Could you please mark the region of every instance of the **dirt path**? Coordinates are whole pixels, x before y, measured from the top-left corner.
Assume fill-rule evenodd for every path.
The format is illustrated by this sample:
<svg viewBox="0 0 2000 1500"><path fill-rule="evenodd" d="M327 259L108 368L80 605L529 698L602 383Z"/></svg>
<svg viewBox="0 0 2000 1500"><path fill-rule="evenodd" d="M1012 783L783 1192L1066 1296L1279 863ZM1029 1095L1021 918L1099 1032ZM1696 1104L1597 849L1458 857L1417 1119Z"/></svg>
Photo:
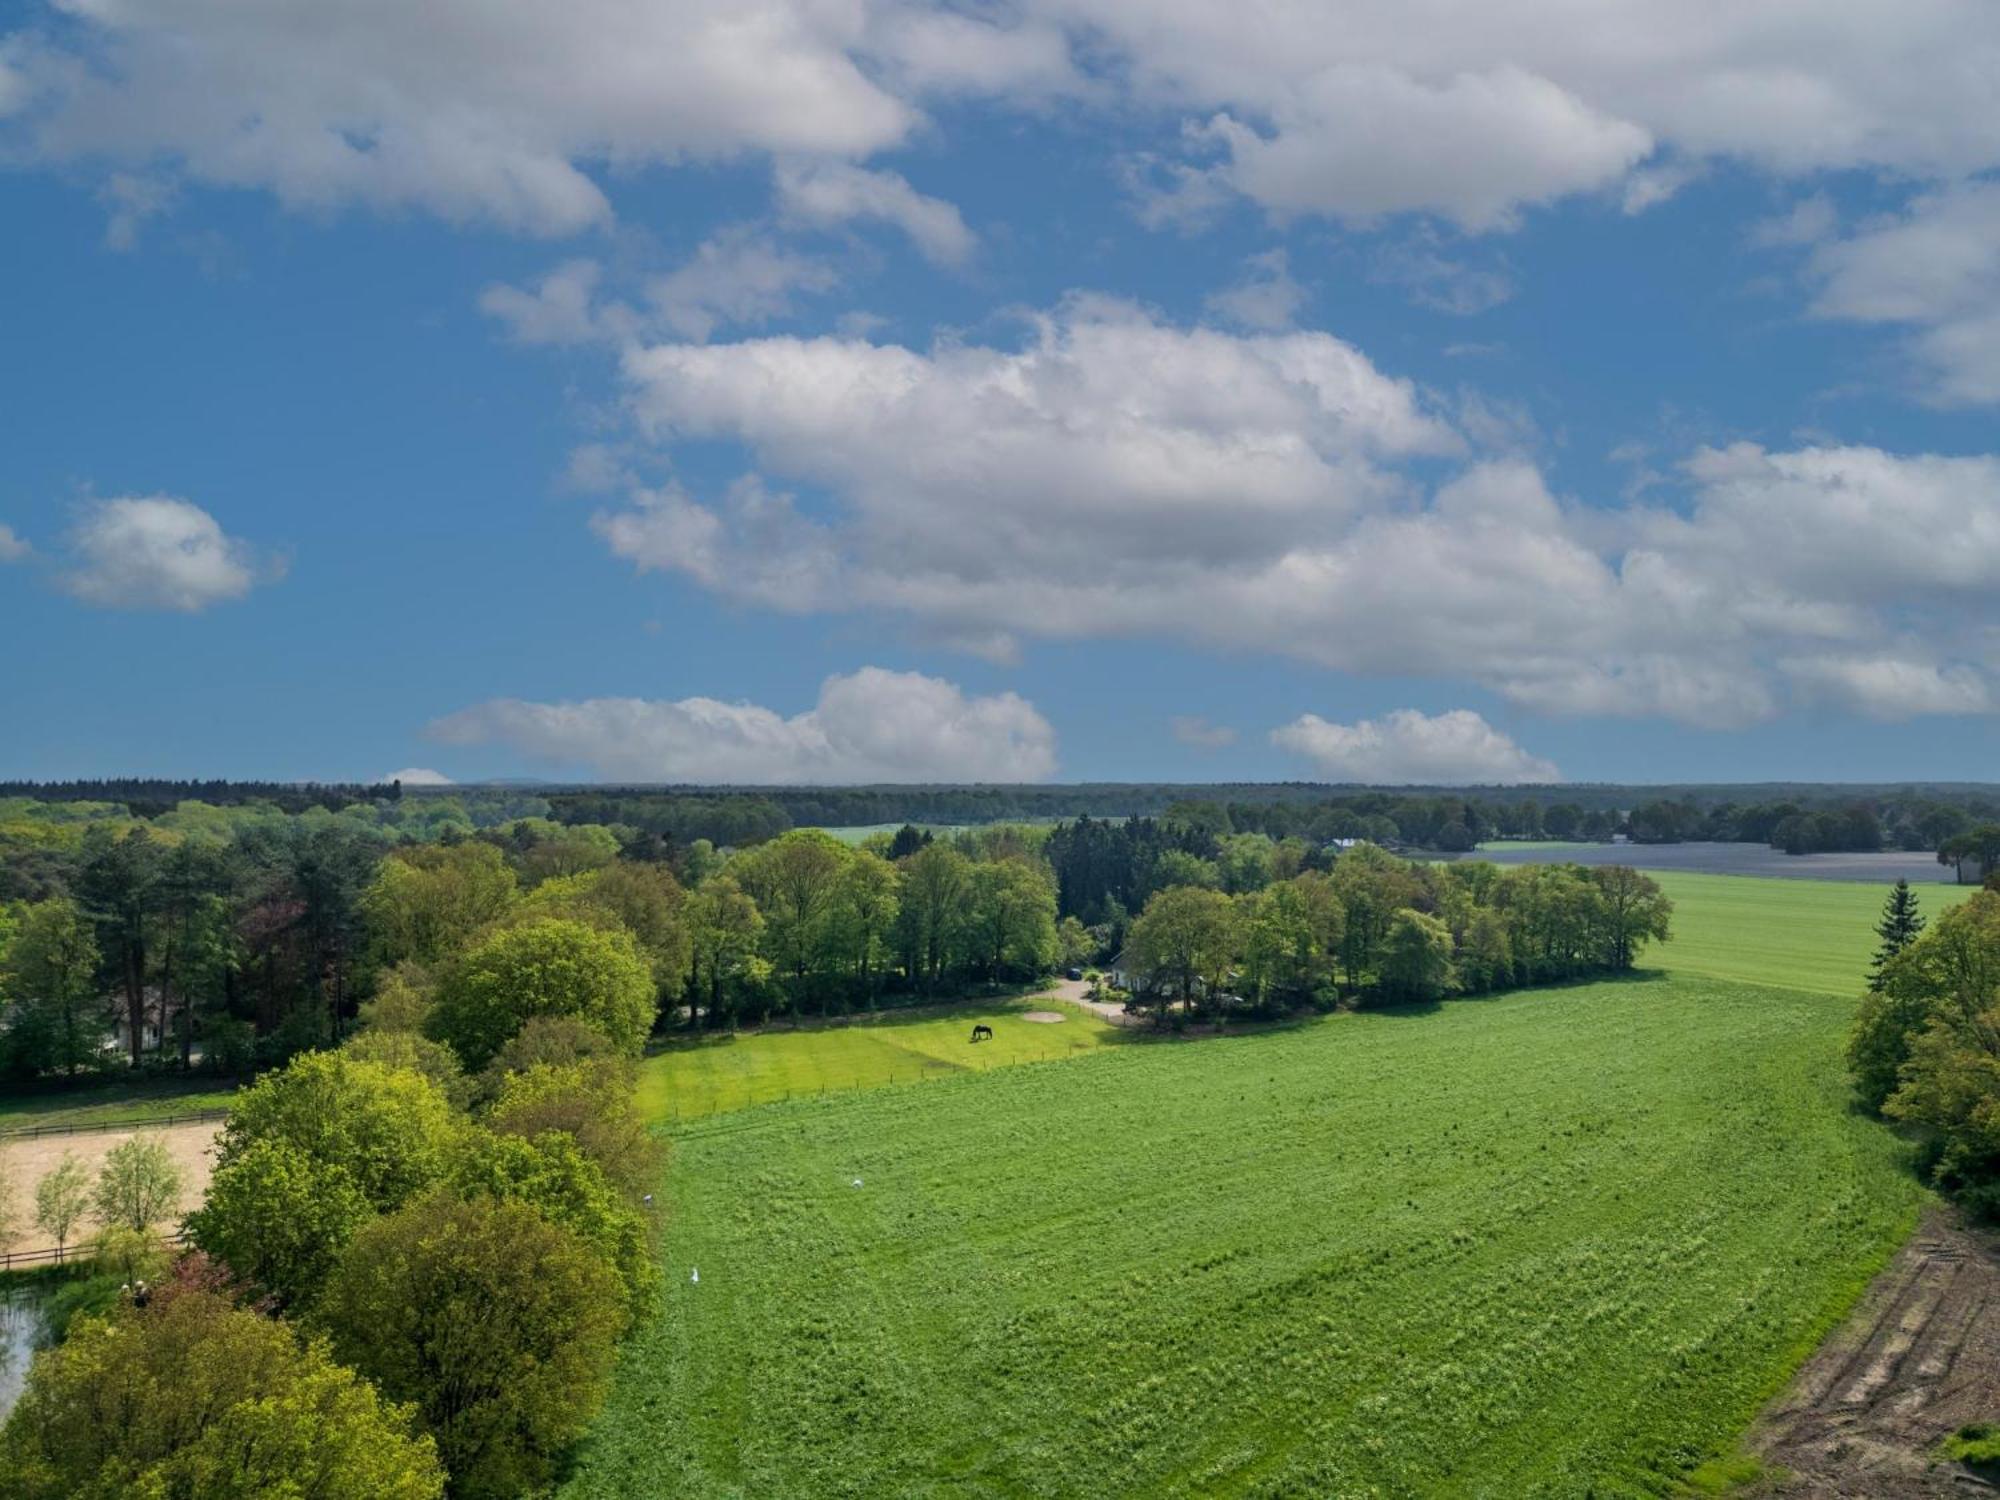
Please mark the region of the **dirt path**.
<svg viewBox="0 0 2000 1500"><path fill-rule="evenodd" d="M1066 979L1057 979L1043 992L1092 1012L1115 1025L1132 1025L1138 1019L1125 1013L1123 1003L1088 999L1088 983Z"/></svg>
<svg viewBox="0 0 2000 1500"><path fill-rule="evenodd" d="M1967 1228L1949 1211L1931 1210L1915 1234L1868 1290L1849 1322L1818 1350L1754 1429L1748 1446L1783 1476L1765 1482L1754 1494L1822 1500L1917 1500L1922 1497L2000 1494L1963 1466L1936 1458L1938 1442L1964 1423L2000 1419L2000 1241Z"/></svg>
<svg viewBox="0 0 2000 1500"><path fill-rule="evenodd" d="M15 1216L22 1230L7 1248L15 1253L53 1248L53 1241L32 1224L34 1193L39 1180L68 1152L74 1152L86 1165L94 1177L108 1151L137 1135L161 1140L183 1170L184 1178L179 1210L182 1215L200 1204L213 1168L212 1146L221 1128L220 1122L191 1122L169 1126L120 1131L55 1134L8 1142L0 1147L0 1162L13 1189ZM78 1238L94 1234L98 1226L93 1217Z"/></svg>

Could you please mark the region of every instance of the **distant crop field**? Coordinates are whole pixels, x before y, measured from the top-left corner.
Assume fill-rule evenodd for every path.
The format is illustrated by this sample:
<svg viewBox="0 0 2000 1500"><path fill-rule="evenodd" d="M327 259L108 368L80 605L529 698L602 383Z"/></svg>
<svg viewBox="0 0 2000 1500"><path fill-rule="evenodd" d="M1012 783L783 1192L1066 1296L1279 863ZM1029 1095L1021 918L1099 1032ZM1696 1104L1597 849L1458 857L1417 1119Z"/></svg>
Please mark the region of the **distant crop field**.
<svg viewBox="0 0 2000 1500"><path fill-rule="evenodd" d="M899 823L882 823L878 824L823 827L821 831L844 843L852 845L859 845L872 835L878 833L894 834L903 825ZM933 828L933 832L950 831Z"/></svg>
<svg viewBox="0 0 2000 1500"><path fill-rule="evenodd" d="M1656 1494L1730 1442L1908 1232L1921 1195L1895 1136L1849 1112L1838 1056L1851 1005L1801 992L1683 975L1542 991L1181 1045L1100 1046L1067 1066L1003 1068L927 1084L765 1104L680 1127L662 1196L667 1222L666 1310L627 1347L615 1396L564 1495L678 1494L703 1497L1192 1495L1505 1497Z"/></svg>
<svg viewBox="0 0 2000 1500"><path fill-rule="evenodd" d="M1672 942L1648 949L1642 963L1678 974L1720 978L1813 991L1845 998L1861 994L1877 940L1873 930L1890 887L1888 883L1874 884L1650 871L1675 903ZM1974 887L1915 886L1923 912L1932 917L1965 899Z"/></svg>
<svg viewBox="0 0 2000 1500"><path fill-rule="evenodd" d="M957 1073L1025 1062L1061 1060L1131 1035L1087 1011L1041 996L1021 1001L964 1005L944 1011L890 1011L823 1026L727 1034L674 1043L642 1060L638 1100L649 1121L673 1123L770 1101L924 1081ZM973 1025L991 1025L993 1037L973 1045L969 1039ZM1030 1013L1062 1016L1057 1023L1022 1019Z"/></svg>

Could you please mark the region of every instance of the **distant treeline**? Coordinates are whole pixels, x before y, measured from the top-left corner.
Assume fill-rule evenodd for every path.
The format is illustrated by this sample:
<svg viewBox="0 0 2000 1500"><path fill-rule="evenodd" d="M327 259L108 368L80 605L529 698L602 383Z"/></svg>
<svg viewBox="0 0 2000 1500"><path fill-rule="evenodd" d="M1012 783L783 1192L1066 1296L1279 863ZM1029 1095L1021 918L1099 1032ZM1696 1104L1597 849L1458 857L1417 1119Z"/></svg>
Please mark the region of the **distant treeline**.
<svg viewBox="0 0 2000 1500"><path fill-rule="evenodd" d="M719 846L743 846L800 826L843 827L906 823L936 826L1022 821L1161 819L1218 836L1244 832L1322 842L1350 838L1443 851L1464 851L1491 837L1602 841L1622 834L1642 844L1705 840L1767 844L1794 854L1893 848L1932 850L1977 824L2000 819L2000 788L1938 785L1883 787L1792 786L1689 788L1581 786L1406 791L1332 788L1305 782L1261 785L1102 784L1018 786L695 789L602 789L547 792L552 817L564 823L622 825L682 844L704 838Z"/></svg>
<svg viewBox="0 0 2000 1500"><path fill-rule="evenodd" d="M0 799L25 798L41 802L95 802L123 804L135 817L153 817L172 810L183 801L198 801L215 807L264 802L293 814L315 806L337 811L357 803L399 799L402 791L400 783L371 785L142 778L119 778L48 782L0 781Z"/></svg>

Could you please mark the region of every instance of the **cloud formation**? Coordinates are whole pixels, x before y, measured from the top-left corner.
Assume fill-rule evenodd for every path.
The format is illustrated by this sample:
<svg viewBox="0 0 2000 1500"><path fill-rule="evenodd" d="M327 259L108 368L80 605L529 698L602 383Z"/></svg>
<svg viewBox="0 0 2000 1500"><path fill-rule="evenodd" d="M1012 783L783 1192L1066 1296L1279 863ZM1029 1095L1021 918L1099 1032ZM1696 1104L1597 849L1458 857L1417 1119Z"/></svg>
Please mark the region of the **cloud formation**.
<svg viewBox="0 0 2000 1500"><path fill-rule="evenodd" d="M256 583L282 574L282 566L261 556L249 544L228 536L210 514L186 500L165 496L115 498L89 504L68 537L74 565L61 576L62 587L81 601L106 608L197 613L215 604L244 597Z"/></svg>
<svg viewBox="0 0 2000 1500"><path fill-rule="evenodd" d="M788 339L633 347L623 365L639 433L668 448L685 439L739 443L755 467L712 504L675 487L637 491L592 521L613 552L642 569L681 573L726 596L792 612L885 610L913 616L932 638L981 642L983 654L1003 657L1014 638L1152 637L1285 654L1347 672L1471 681L1543 712L1667 717L1708 727L1755 723L1795 698L1827 701L1838 661L1850 705L1891 716L1969 702L2000 662L2000 642L1974 623L2000 572L2000 459L1893 454L1866 446L1701 450L1683 466L1679 509L1566 505L1526 457L1473 457L1493 425L1462 410L1456 425L1419 391L1324 332L1250 336L1168 326L1124 304L1077 298L1039 319L1019 350L951 343L927 352L854 340ZM1439 459L1463 463L1438 483L1419 476ZM1950 690L1912 691L1926 670Z"/></svg>
<svg viewBox="0 0 2000 1500"><path fill-rule="evenodd" d="M1379 719L1339 725L1309 713L1271 732L1272 743L1309 759L1328 780L1370 784L1542 784L1562 780L1555 764L1530 754L1472 710L1459 709L1432 716L1410 709L1394 710Z"/></svg>
<svg viewBox="0 0 2000 1500"><path fill-rule="evenodd" d="M9 563L24 559L31 554L32 549L27 541L19 536L6 524L0 522L0 563Z"/></svg>
<svg viewBox="0 0 2000 1500"><path fill-rule="evenodd" d="M1902 213L1862 225L1848 237L1823 241L1808 261L1808 276L1818 284L1812 312L1826 318L1910 329L1905 349L1920 393L1946 406L2000 403L2000 182L1984 181L1920 195Z"/></svg>
<svg viewBox="0 0 2000 1500"><path fill-rule="evenodd" d="M291 205L406 207L538 234L570 233L610 218L605 170L761 155L806 162L854 164L911 140L940 100L974 96L1026 113L1057 99L1084 100L1116 121L1182 127L1187 149L1173 165L1183 195L1241 194L1278 216L1431 213L1475 231L1508 227L1524 209L1579 193L1615 192L1630 209L1661 200L1713 158L1791 177L1847 167L1941 181L2000 166L2000 103L1989 83L2000 55L2000 17L1987 1L1769 0L1754 6L1630 0L1582 16L1539 0L1352 0L1330 26L1320 5L1279 0L1245 16L1202 0L1018 0L973 11L938 0L693 0L637 8L620 0L435 0L422 6L273 0L247 8L230 0L67 0L0 40L0 110L33 156L127 171L163 165L204 183L271 190ZM837 188L949 259L956 234L944 212L882 173Z"/></svg>
<svg viewBox="0 0 2000 1500"><path fill-rule="evenodd" d="M696 697L670 701L618 697L548 704L509 699L486 702L436 720L425 731L432 739L454 745L502 744L543 762L584 766L602 778L633 781L756 784L1046 780L1057 771L1055 731L1030 703L1012 692L969 698L953 683L919 674L868 667L825 679L815 707L787 718L764 706Z"/></svg>
<svg viewBox="0 0 2000 1500"><path fill-rule="evenodd" d="M790 161L780 164L776 179L780 209L791 219L823 228L861 219L881 220L901 229L927 258L944 265L960 265L972 255L977 242L954 204L917 192L903 176L892 171L863 169L847 163L824 161L805 163Z"/></svg>

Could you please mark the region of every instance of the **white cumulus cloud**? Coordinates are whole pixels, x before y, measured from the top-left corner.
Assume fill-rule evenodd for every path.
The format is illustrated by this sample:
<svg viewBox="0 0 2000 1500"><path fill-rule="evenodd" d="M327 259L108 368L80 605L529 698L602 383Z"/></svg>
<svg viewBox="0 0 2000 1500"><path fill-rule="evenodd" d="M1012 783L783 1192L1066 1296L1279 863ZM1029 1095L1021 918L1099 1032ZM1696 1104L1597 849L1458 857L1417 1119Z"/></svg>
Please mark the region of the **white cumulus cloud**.
<svg viewBox="0 0 2000 1500"><path fill-rule="evenodd" d="M115 498L89 504L68 537L74 564L62 577L63 586L79 600L107 608L198 612L215 604L243 597L258 583L283 571L246 543L227 535L210 514L186 500L165 496Z"/></svg>
<svg viewBox="0 0 2000 1500"><path fill-rule="evenodd" d="M1334 723L1309 713L1271 732L1272 743L1309 759L1328 780L1374 784L1513 784L1558 782L1562 777L1553 762L1530 754L1473 710L1459 709L1435 715L1404 709L1350 724Z"/></svg>
<svg viewBox="0 0 2000 1500"><path fill-rule="evenodd" d="M1759 0L1617 0L1584 6L1536 0L1346 0L1331 24L1324 4L1274 0L1249 12L1204 0L1018 0L974 7L943 0L568 0L432 0L428 3L199 0L59 0L45 11L31 2L21 30L0 36L0 106L30 158L132 171L163 167L208 183L270 190L292 205L406 207L538 233L567 233L607 220L614 172L746 155L858 163L940 125L932 103L970 95L1026 117L1062 100L1092 107L1114 152L1120 126L1183 125L1180 187L1196 196L1241 193L1278 215L1430 213L1473 229L1505 228L1527 207L1598 191L1641 209L1719 158L1787 178L1853 168L1919 181L1969 177L2000 165L2000 16L1988 0ZM876 207L948 258L958 237L950 218L878 177Z"/></svg>
<svg viewBox="0 0 2000 1500"><path fill-rule="evenodd" d="M1056 772L1056 733L1033 705L1012 692L969 698L956 684L926 675L868 667L825 679L815 707L789 717L759 705L697 697L675 700L603 698L556 704L494 699L433 721L426 733L445 744L503 744L542 762L584 766L605 778L636 781L759 784L1044 780Z"/></svg>
<svg viewBox="0 0 2000 1500"><path fill-rule="evenodd" d="M1903 213L1864 224L1848 237L1823 242L1808 261L1808 274L1819 283L1813 309L1820 317L1908 328L1907 350L1921 392L1943 404L1964 405L2000 403L2000 182L1986 181L1919 195Z"/></svg>
<svg viewBox="0 0 2000 1500"><path fill-rule="evenodd" d="M19 536L6 524L0 522L0 563L16 562L30 555L32 549L27 541Z"/></svg>
<svg viewBox="0 0 2000 1500"><path fill-rule="evenodd" d="M1675 508L1566 503L1525 456L1464 457L1523 448L1473 403L1449 418L1421 393L1325 332L1255 335L1173 327L1124 304L1078 298L1039 318L1019 349L946 342L929 351L831 338L633 346L623 362L637 434L669 450L683 440L736 442L754 467L714 502L675 486L635 490L592 520L611 550L643 570L675 572L729 597L789 612L892 611L912 617L929 640L972 643L1002 661L1020 638L1152 637L1284 654L1350 673L1468 681L1544 712L1656 716L1720 728L1766 719L1793 697L1829 698L1825 677L1785 669L1783 661L1889 658L1954 665L1953 693L1883 685L1878 712L1966 703L1969 683L2000 667L2000 638L1977 627L2000 570L2000 458L1897 454L1862 446L1701 450L1681 468ZM1438 458L1463 464L1440 479L1417 474Z"/></svg>
<svg viewBox="0 0 2000 1500"><path fill-rule="evenodd" d="M778 166L777 185L780 207L787 216L810 225L829 226L860 219L878 219L900 228L929 260L948 265L962 264L972 253L977 241L954 204L917 191L902 175L891 171L866 169L847 163L828 161L806 162L788 161Z"/></svg>

